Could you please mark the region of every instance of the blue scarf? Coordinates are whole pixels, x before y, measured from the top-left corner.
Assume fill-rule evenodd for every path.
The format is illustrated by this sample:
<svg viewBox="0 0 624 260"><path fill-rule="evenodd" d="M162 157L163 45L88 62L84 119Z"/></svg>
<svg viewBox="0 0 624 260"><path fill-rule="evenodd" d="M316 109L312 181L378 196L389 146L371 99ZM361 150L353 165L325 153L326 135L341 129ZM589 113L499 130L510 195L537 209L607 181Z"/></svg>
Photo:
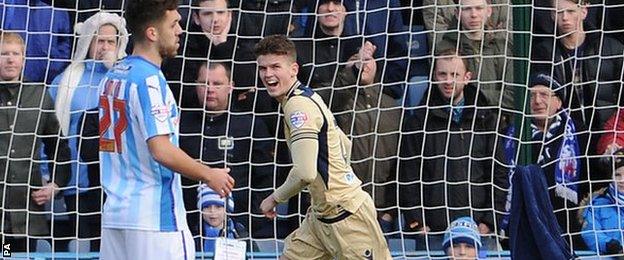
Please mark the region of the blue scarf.
<svg viewBox="0 0 624 260"><path fill-rule="evenodd" d="M203 223L203 234L204 242L203 244L204 252L215 252L215 246L216 238L224 236L223 232L226 230L218 228L209 225L205 220ZM238 236L234 223L230 218L227 221L228 224L227 229L227 238L238 238Z"/></svg>
<svg viewBox="0 0 624 260"><path fill-rule="evenodd" d="M554 138L560 137L557 134L560 130L561 125L565 127L563 131L561 143L559 147L555 147L558 153L554 154L548 149L543 149L537 162L538 164L543 166L553 161L557 161L554 168L556 188L555 189L557 196L568 200L578 205L578 182L581 171L581 164L579 143L574 124L566 111L563 111L553 119L556 120L551 124L545 134L544 143L547 144ZM532 131L533 140L538 140L542 139L542 134L536 126L532 125Z"/></svg>
<svg viewBox="0 0 624 260"><path fill-rule="evenodd" d="M513 182L512 182L515 171L516 163L516 154L518 146L518 140L514 139L515 133L516 132L515 125L511 125L507 130L503 144L504 154L504 163L510 167L508 175L509 184L509 188L506 199L505 208L505 213L501 221L501 230L507 230L509 223L509 212L511 208L512 195L513 187Z"/></svg>
<svg viewBox="0 0 624 260"><path fill-rule="evenodd" d="M607 195L619 206L624 206L624 193L618 191L615 185L615 183L611 183L608 188L608 192Z"/></svg>

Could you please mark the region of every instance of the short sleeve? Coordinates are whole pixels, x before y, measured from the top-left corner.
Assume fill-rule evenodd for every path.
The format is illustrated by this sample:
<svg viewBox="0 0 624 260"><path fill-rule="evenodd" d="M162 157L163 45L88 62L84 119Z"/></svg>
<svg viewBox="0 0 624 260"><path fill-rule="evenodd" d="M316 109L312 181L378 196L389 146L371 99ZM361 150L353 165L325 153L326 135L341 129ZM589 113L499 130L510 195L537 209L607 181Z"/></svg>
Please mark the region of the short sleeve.
<svg viewBox="0 0 624 260"><path fill-rule="evenodd" d="M138 119L138 123L142 125L141 129L146 140L152 137L160 135L168 135L175 132L175 128L171 121L172 116L175 114L175 104L168 104L166 97L167 97L167 87L166 82L160 80L159 75L153 75L146 78L143 85L136 86L136 95L134 95L136 107L134 108L132 112Z"/></svg>

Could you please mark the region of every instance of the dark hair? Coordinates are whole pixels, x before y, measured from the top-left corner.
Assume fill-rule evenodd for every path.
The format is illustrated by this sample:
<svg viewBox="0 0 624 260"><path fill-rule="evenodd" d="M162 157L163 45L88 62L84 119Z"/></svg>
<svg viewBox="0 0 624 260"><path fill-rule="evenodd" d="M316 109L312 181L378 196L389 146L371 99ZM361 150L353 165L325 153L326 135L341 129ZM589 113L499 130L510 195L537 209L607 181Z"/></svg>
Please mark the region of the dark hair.
<svg viewBox="0 0 624 260"><path fill-rule="evenodd" d="M297 55L295 46L293 42L284 35L271 35L273 36L268 36L262 39L259 43L255 45L254 52L256 57L263 55L267 55L271 54L276 55L285 55L289 57L294 63L297 59Z"/></svg>
<svg viewBox="0 0 624 260"><path fill-rule="evenodd" d="M133 0L127 1L127 5L124 16L126 20L128 29L134 38L135 41L140 42L146 39L144 33L147 28L154 25L162 20L165 15L166 11L175 10L178 8L177 0Z"/></svg>
<svg viewBox="0 0 624 260"><path fill-rule="evenodd" d="M459 53L456 49L450 48L449 49L445 49L440 51L435 54L433 61L433 66L434 70L435 70L437 63L438 60L448 59L457 58L461 59L466 71L470 71L469 66L468 59L459 54Z"/></svg>
<svg viewBox="0 0 624 260"><path fill-rule="evenodd" d="M198 67L197 72L197 77L199 77L199 72L200 72L202 68L207 68L210 70L214 70L218 67L220 66L224 68L225 71L229 81L231 81L232 76L231 73L231 67L229 63L230 62L204 62Z"/></svg>
<svg viewBox="0 0 624 260"><path fill-rule="evenodd" d="M199 7L201 3L210 1L211 2L220 1L218 0L193 0L192 3L192 12L198 13L199 11ZM227 7L229 8L229 1L227 0L220 0L225 2Z"/></svg>

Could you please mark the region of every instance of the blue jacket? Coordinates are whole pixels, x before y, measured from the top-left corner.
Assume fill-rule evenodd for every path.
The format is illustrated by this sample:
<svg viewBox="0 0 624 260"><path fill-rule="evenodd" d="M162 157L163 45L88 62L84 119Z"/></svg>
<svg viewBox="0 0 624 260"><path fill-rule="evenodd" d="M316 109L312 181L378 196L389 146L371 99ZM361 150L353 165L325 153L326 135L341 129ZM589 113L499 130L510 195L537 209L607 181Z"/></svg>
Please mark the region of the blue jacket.
<svg viewBox="0 0 624 260"><path fill-rule="evenodd" d="M3 30L19 32L26 42L26 62L24 72L24 78L30 81L39 82L48 82L61 72L67 64L71 56L72 31L70 25L69 16L68 11L56 10L39 0L0 0L0 18L3 22L0 27Z"/></svg>
<svg viewBox="0 0 624 260"><path fill-rule="evenodd" d="M618 207L613 197L609 194L608 189L604 188L594 193L589 206L582 211L582 220L583 224L582 231L582 236L589 250L598 251L602 254L606 253L606 243L613 239L618 240L622 244L622 238L624 226L624 207ZM586 204L589 200L587 199L580 204Z"/></svg>
<svg viewBox="0 0 624 260"><path fill-rule="evenodd" d="M69 137L68 142L70 147L72 164L71 165L71 177L64 194L65 196L76 194L76 188L87 188L89 185L87 165L78 163L80 154L78 148L82 125L79 124L84 111L98 107L99 101L99 96L98 87L100 82L104 77L108 70L102 63L97 63L91 60L84 62L85 67L78 86L75 90L71 102L71 108L70 125L68 135ZM53 101L56 101L58 86L64 74L64 72L55 77L48 91ZM79 192L84 192L87 190L82 190Z"/></svg>

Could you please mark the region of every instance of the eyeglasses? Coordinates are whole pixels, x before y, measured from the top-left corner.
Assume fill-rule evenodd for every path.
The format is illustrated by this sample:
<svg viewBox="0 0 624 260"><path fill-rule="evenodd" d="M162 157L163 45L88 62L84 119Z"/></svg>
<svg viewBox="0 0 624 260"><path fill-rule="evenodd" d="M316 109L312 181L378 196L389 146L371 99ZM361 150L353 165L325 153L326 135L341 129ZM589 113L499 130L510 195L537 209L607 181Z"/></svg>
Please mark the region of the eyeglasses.
<svg viewBox="0 0 624 260"><path fill-rule="evenodd" d="M542 100L548 99L555 96L555 94L551 92L545 91L531 91L530 96L530 100L536 100L538 97L541 101Z"/></svg>

